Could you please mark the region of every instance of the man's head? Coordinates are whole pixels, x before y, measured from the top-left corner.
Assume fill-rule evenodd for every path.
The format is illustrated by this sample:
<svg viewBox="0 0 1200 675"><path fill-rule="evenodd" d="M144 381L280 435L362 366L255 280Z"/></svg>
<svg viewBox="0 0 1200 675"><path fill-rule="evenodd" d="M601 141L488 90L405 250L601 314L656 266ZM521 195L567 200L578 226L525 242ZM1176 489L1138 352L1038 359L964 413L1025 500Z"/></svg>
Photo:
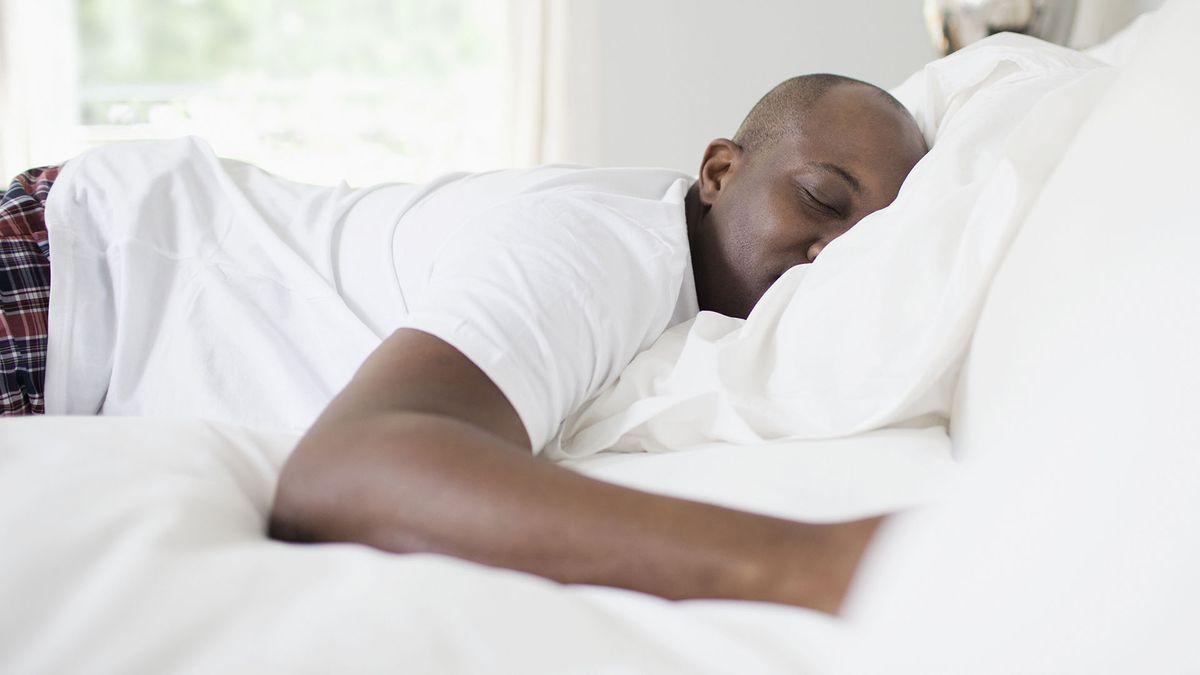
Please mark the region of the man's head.
<svg viewBox="0 0 1200 675"><path fill-rule="evenodd" d="M705 150L698 181L689 195L689 231L701 308L744 318L766 289L790 267L812 261L826 245L870 213L893 202L906 176L927 150L922 134L906 109L885 91L867 83L835 75L818 74L792 78L775 87L754 106L732 139L715 139Z"/></svg>

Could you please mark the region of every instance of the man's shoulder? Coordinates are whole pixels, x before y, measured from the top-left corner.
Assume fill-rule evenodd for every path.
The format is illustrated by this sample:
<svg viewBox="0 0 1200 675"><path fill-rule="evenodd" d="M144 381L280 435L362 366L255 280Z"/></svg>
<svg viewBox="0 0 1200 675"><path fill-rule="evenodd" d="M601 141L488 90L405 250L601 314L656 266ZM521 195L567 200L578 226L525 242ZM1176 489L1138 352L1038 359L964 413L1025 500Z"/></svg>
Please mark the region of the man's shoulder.
<svg viewBox="0 0 1200 675"><path fill-rule="evenodd" d="M574 193L600 195L652 201L675 201L674 189L679 185L689 186L694 179L687 174L672 169L632 167L596 168L551 165L531 170L542 179L525 191L530 194L541 193Z"/></svg>
<svg viewBox="0 0 1200 675"><path fill-rule="evenodd" d="M451 240L471 247L520 248L529 256L540 257L531 247L542 253L556 250L554 255L565 259L606 255L644 259L667 255L686 255L688 249L684 201L689 184L686 178L668 174L648 175L655 182L636 183L638 176L631 172L608 170L581 170L575 175L553 179L533 188L509 196L476 213L458 229ZM636 174L648 176L647 170L636 170Z"/></svg>

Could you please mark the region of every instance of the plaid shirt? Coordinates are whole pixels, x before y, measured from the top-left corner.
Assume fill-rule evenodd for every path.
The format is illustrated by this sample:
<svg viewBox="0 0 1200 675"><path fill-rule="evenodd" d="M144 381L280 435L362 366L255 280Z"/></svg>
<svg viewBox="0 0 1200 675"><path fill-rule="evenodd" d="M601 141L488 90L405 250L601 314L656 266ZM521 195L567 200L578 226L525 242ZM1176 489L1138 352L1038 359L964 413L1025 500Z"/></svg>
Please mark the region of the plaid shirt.
<svg viewBox="0 0 1200 675"><path fill-rule="evenodd" d="M17 176L0 200L0 415L44 414L43 394L47 349L47 326L50 285L50 266L48 236L43 216L45 201L61 167L44 167L27 171Z"/></svg>

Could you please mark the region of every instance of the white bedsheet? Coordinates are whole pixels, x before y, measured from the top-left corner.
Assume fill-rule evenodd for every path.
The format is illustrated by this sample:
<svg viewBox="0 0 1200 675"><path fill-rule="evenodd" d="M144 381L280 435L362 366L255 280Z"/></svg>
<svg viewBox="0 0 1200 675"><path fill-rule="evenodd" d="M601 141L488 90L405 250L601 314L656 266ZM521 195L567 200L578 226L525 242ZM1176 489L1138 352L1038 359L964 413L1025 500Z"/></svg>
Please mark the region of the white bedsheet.
<svg viewBox="0 0 1200 675"><path fill-rule="evenodd" d="M372 672L441 673L779 673L804 672L837 624L821 614L765 604L706 601L675 603L616 589L561 586L539 578L432 555L393 556L355 545L297 546L265 540L264 524L278 469L296 439L197 422L120 418L49 418L0 421L0 644L0 673L286 672L291 673Z"/></svg>
<svg viewBox="0 0 1200 675"><path fill-rule="evenodd" d="M0 421L0 672L276 672L553 673L822 673L847 643L845 625L814 612L755 603L700 601L675 603L616 589L560 586L535 577L431 555L392 556L351 544L302 548L264 539L264 520L278 469L294 439L189 421L47 418ZM1074 59L1057 50L1003 37L961 57L962 72L945 65L927 74L931 82L963 86L945 108L977 106L980 121L933 129L954 152L936 152L921 167L920 180L945 182L935 195L907 186L892 216L877 216L826 250L821 262L773 289L769 307L742 327L703 321L646 358L660 362L663 380L646 379L653 365L639 364L622 386L645 385L650 404L611 424L602 407L619 401L622 390L589 411L576 430L592 444L619 438L626 447L692 447L675 453L595 456L576 466L609 479L791 517L831 520L881 508L881 493L897 505L922 500L942 482L947 446L941 427L960 354L991 272L1077 121L1105 85L1104 75L1087 75L1088 63L1062 70L1040 58ZM679 378L679 364L689 363L714 386L762 353L775 359L767 388L732 389L697 398L688 394L699 377ZM836 345L802 324L817 320L850 326ZM925 222L944 208L967 218L968 228L955 228L939 216L937 228ZM791 371L823 346L833 349L827 363L811 363L812 370ZM771 338L758 322L773 324L801 342ZM664 424L670 410L685 410L689 423ZM847 396L846 414L829 411L836 396ZM775 436L792 439L763 447L746 443ZM732 405L734 395L744 395L759 409ZM833 436L864 432L830 440L798 441L797 436ZM796 375L806 390L778 389ZM788 303L797 287L813 299ZM937 210L918 208L924 198L936 198ZM839 283L853 288L852 297L832 292ZM877 368L893 358L902 372ZM715 437L742 444L712 446ZM782 391L785 409L770 403ZM823 389L838 373L845 382ZM717 421L695 429L694 419Z"/></svg>

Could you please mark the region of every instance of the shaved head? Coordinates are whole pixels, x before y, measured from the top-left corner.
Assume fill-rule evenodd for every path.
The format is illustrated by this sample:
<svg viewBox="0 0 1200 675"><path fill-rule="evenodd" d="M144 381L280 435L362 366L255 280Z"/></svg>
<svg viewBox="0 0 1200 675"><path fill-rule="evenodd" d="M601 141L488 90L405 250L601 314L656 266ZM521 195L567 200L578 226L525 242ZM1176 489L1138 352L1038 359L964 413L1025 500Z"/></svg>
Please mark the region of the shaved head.
<svg viewBox="0 0 1200 675"><path fill-rule="evenodd" d="M732 140L750 153L762 147L776 142L782 138L799 135L806 115L821 98L832 89L844 86L862 87L872 92L882 102L902 112L911 120L911 113L896 99L886 91L872 84L840 75L822 73L797 76L784 81L772 89L758 101L745 118ZM915 120L911 123L916 130Z"/></svg>
<svg viewBox="0 0 1200 675"><path fill-rule="evenodd" d="M699 308L744 318L770 285L793 266L814 262L828 244L868 215L891 204L911 170L927 152L926 142L915 120L905 107L880 88L848 77L822 74L791 78L772 89L751 110L733 139L715 138L705 150L697 182L689 192L688 224Z"/></svg>

